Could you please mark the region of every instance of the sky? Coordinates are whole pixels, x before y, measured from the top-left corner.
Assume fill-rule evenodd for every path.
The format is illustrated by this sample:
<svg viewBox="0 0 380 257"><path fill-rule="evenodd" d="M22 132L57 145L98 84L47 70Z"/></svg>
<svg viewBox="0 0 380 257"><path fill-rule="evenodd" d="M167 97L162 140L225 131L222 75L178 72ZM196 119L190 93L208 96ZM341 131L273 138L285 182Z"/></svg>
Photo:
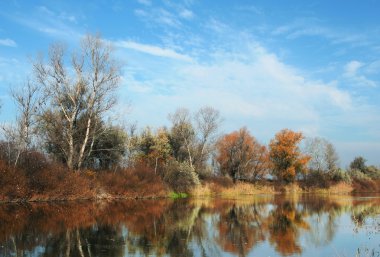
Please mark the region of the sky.
<svg viewBox="0 0 380 257"><path fill-rule="evenodd" d="M8 93L11 87L21 87L26 79L31 76L31 60L41 53L47 53L50 44L63 41L70 49L75 49L83 36L89 33L98 33L114 46L114 55L122 64L122 79L117 93L119 102L113 112L122 122L137 123L139 127L149 126L156 127L169 124L167 116L181 106L194 112L205 105L219 110L223 118L221 133L227 133L246 126L261 143L268 144L277 132L285 128L303 132L306 137L324 137L335 145L344 168L356 156L364 156L369 164L380 165L380 1L375 0L349 1L327 1L217 0L168 0L156 1L152 0L42 1L2 0L0 4L0 100L3 106L0 112L0 122L14 122L16 110Z"/></svg>

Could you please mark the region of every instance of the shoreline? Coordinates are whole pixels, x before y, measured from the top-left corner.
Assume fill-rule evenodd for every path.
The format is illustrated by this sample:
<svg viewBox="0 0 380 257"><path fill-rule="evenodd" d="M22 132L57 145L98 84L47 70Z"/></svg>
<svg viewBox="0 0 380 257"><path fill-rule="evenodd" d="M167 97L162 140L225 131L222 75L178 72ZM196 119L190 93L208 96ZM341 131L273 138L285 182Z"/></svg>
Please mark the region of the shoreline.
<svg viewBox="0 0 380 257"><path fill-rule="evenodd" d="M313 187L304 189L300 183L286 185L276 184L271 185L265 184L255 184L244 182L238 182L230 186L222 186L212 182L207 182L202 185L196 187L184 197L178 197L181 198L196 198L201 197L225 199L233 197L242 197L262 195L345 195L350 195L370 193L375 194L380 193L380 187L378 186L376 190L362 190L357 188L352 184L341 182L327 188ZM87 197L79 196L61 197L63 198L51 197L47 195L35 196L27 198L19 198L3 200L0 200L0 204L17 203L51 203L64 202L87 201L107 201L130 200L146 200L169 199L177 199L170 195L173 191L167 190L166 192L155 195L130 196L114 195L104 192ZM380 185L380 181L377 181L378 185Z"/></svg>

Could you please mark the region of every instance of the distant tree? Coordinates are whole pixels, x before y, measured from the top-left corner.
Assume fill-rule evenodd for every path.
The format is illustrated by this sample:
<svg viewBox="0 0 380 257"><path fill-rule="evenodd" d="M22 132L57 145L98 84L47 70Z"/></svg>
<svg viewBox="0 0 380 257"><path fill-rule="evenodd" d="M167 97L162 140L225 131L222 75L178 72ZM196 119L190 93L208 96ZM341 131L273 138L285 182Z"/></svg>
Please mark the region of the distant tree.
<svg viewBox="0 0 380 257"><path fill-rule="evenodd" d="M239 131L235 131L220 138L217 144L217 155L216 159L219 165L221 173L230 176L235 181L239 179L246 179L256 181L266 175L268 171L268 153L266 147L258 143L256 139L252 136L246 128L241 128Z"/></svg>
<svg viewBox="0 0 380 257"><path fill-rule="evenodd" d="M275 136L275 138L271 140L269 147L269 153L270 159L273 165L273 169L272 173L278 180L288 182L286 183L293 182L298 174L307 174L307 165L311 157L302 154L299 148L299 144L303 138L302 133L296 132L286 129L279 131Z"/></svg>
<svg viewBox="0 0 380 257"><path fill-rule="evenodd" d="M219 128L222 121L220 116L220 112L212 107L207 106L202 108L197 112L196 112L194 117L197 137L196 142L196 147L195 151L194 158L195 169L199 172L205 170L205 166L207 161L210 157L211 153L215 150L215 145L217 138L217 132Z"/></svg>
<svg viewBox="0 0 380 257"><path fill-rule="evenodd" d="M138 160L144 162L150 166L154 168L156 174L160 164L165 164L171 155L172 151L171 146L169 142L169 136L167 130L163 128L158 129L156 133L153 134L150 128L146 127L136 141L137 147L139 154L137 154Z"/></svg>
<svg viewBox="0 0 380 257"><path fill-rule="evenodd" d="M170 130L169 137L170 142L173 152L173 156L180 162L187 161L191 167L194 167L197 173L204 171L212 152L214 151L215 147L216 136L222 119L221 119L219 111L211 107L206 106L200 109L193 115L191 115L188 109L182 108L177 109L174 113L169 115L169 119L172 123L172 126Z"/></svg>
<svg viewBox="0 0 380 257"><path fill-rule="evenodd" d="M169 114L169 119L172 123L170 134L170 142L172 146L174 156L178 161L182 162L186 160L191 168L193 168L193 159L194 147L195 131L191 121L190 111L184 108L178 108L173 114Z"/></svg>
<svg viewBox="0 0 380 257"><path fill-rule="evenodd" d="M29 79L23 87L18 89L11 89L11 95L17 108L16 123L2 127L6 141L9 145L8 150L8 161L13 163L14 166L17 166L21 155L28 152L32 145L32 139L35 134L38 113L42 102L42 100L39 94L39 89L37 85L32 83Z"/></svg>
<svg viewBox="0 0 380 257"><path fill-rule="evenodd" d="M119 166L126 151L126 138L127 136L123 128L115 126L104 126L103 133L99 134L96 138L92 147L92 151L88 153L88 155L84 164L87 168L92 168L104 170L109 170L113 168L117 168L118 164Z"/></svg>
<svg viewBox="0 0 380 257"><path fill-rule="evenodd" d="M98 36L86 35L82 41L80 50L72 55L70 66L65 65L65 61L69 59L63 46L58 44L54 45L50 48L48 61L46 62L42 59L36 60L33 65L36 79L43 90L46 105L40 120L40 124L47 143L51 143L56 146L57 154L70 169L81 169L86 158L92 150L93 145L100 133L97 122L102 121L106 112L114 105L116 99L113 93L119 84L120 76L120 68L112 57L112 48Z"/></svg>
<svg viewBox="0 0 380 257"><path fill-rule="evenodd" d="M170 145L168 132L164 129L162 129L162 128L158 130L156 135L154 139L154 145L152 146L152 150L153 150L150 155L153 157L154 161L154 166L155 174L157 173L158 167L160 163L166 164L165 163L170 159L172 152L171 145Z"/></svg>
<svg viewBox="0 0 380 257"><path fill-rule="evenodd" d="M305 142L305 153L310 156L310 160L308 166L311 171L315 171L321 173L334 172L338 167L338 161L339 159L334 147L330 142L323 138L317 137L312 138L307 138Z"/></svg>
<svg viewBox="0 0 380 257"><path fill-rule="evenodd" d="M337 153L333 144L329 143L326 146L325 154L325 158L327 166L327 169L330 173L339 169L339 157Z"/></svg>
<svg viewBox="0 0 380 257"><path fill-rule="evenodd" d="M355 157L353 161L350 164L350 169L353 170L357 170L363 172L361 173L366 173L367 167L365 163L366 163L366 159L360 156L356 157Z"/></svg>

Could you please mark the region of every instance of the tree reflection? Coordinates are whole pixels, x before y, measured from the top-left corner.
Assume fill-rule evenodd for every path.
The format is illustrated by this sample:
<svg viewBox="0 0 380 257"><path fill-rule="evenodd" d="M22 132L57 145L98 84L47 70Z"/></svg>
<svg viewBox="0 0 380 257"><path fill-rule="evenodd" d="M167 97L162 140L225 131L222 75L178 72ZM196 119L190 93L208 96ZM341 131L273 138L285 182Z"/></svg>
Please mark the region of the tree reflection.
<svg viewBox="0 0 380 257"><path fill-rule="evenodd" d="M235 204L225 212L221 213L217 226L219 234L218 235L217 241L225 251L231 252L240 256L246 256L250 249L259 242L265 240L264 230L266 226L264 225L263 218L258 211L258 206L254 205L244 206L236 206Z"/></svg>
<svg viewBox="0 0 380 257"><path fill-rule="evenodd" d="M44 256L48 257L59 256L65 257L70 256L86 257L109 256L113 257L130 256L220 256L224 250L238 256L247 256L252 255L253 250L266 241L281 255L302 254L304 249L299 239L304 238L310 244L320 247L328 244L335 237L336 218L345 213L349 213L354 223L360 226L366 218L379 212L379 199L358 201L342 201L338 199L302 197L298 199L276 197L272 199L253 199L246 201L217 199L200 201L178 200L147 201L93 202L53 204L0 205L0 256Z"/></svg>
<svg viewBox="0 0 380 257"><path fill-rule="evenodd" d="M274 244L277 251L283 255L301 254L302 250L299 244L299 229L309 229L309 224L303 220L303 213L296 209L295 203L290 201L278 201L275 209L273 210L268 218L270 224L269 227L269 241Z"/></svg>

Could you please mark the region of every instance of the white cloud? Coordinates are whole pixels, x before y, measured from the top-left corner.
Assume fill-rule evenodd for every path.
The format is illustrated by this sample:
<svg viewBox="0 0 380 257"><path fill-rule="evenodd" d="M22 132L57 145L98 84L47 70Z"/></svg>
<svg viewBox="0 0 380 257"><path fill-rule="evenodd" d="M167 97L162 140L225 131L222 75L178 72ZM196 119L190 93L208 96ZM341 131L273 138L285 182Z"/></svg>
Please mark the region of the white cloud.
<svg viewBox="0 0 380 257"><path fill-rule="evenodd" d="M376 61L372 62L367 65L366 65L365 69L365 73L370 74L379 74L380 72L380 61Z"/></svg>
<svg viewBox="0 0 380 257"><path fill-rule="evenodd" d="M344 77L350 81L352 83L357 86L373 87L377 87L377 83L374 81L361 74L361 70L365 65L364 63L354 60L346 64L344 68Z"/></svg>
<svg viewBox="0 0 380 257"><path fill-rule="evenodd" d="M58 39L62 39L69 42L78 41L84 34L80 33L78 27L73 25L78 22L74 15L63 12L61 13L57 13L50 9L45 6L40 6L33 9L32 8L27 16L23 16L18 14L8 14L6 17L14 22L18 23L25 27L42 33L54 38ZM70 20L70 24L66 22Z"/></svg>
<svg viewBox="0 0 380 257"><path fill-rule="evenodd" d="M194 15L192 11L188 9L183 9L179 14L182 18L190 20L191 19L195 16Z"/></svg>
<svg viewBox="0 0 380 257"><path fill-rule="evenodd" d="M153 3L149 0L137 0L137 2L143 5L147 6L151 6L152 4Z"/></svg>
<svg viewBox="0 0 380 257"><path fill-rule="evenodd" d="M363 63L362 63L358 61L355 60L351 61L345 65L345 75L348 76L354 76L356 75L358 70L363 66Z"/></svg>
<svg viewBox="0 0 380 257"><path fill-rule="evenodd" d="M285 128L300 130L312 135L321 134L330 121L326 120L326 113L334 117L339 117L342 113L355 112L356 104L349 93L339 88L339 83L335 81L330 82L316 81L308 78L299 70L282 62L275 54L269 52L258 43L254 41L242 40L243 44L234 44L234 50L230 49L217 50L209 53L211 59L205 63L194 60L190 62L179 62L175 59L171 62L160 61L156 59L151 65L147 65L145 69L150 72L148 77L144 77L142 85L139 73L145 70L136 71L133 76L129 77L125 85L130 85L129 90L133 101L134 111L130 114L145 125L158 126L164 124L168 113L173 111L178 107L187 107L193 110L205 105L210 105L220 110L225 118L225 129L230 130L246 125L261 140L268 140L279 130ZM162 48L149 46L148 50L138 44L128 44L129 48L155 55L162 56ZM153 118L151 114L144 120L144 113L154 113ZM154 69L159 66L155 74ZM160 106L159 110L153 106Z"/></svg>
<svg viewBox="0 0 380 257"><path fill-rule="evenodd" d="M159 25L167 27L175 28L179 28L183 25L182 24L179 19L181 17L174 13L162 8L150 8L149 10L145 10L139 9L134 10L135 15L139 17L149 24L151 26L155 26Z"/></svg>
<svg viewBox="0 0 380 257"><path fill-rule="evenodd" d="M339 44L345 46L346 48L355 47L370 47L368 46L374 47L377 43L370 35L376 34L376 31L370 32L366 34L364 33L342 30L334 29L330 27L326 27L320 20L313 18L298 18L291 22L273 29L271 34L275 36L279 36L294 40L303 37L308 37L312 36L327 39L331 45Z"/></svg>
<svg viewBox="0 0 380 257"><path fill-rule="evenodd" d="M229 28L227 25L220 21L216 19L212 18L211 18L206 25L206 27L217 33L222 33L226 32Z"/></svg>
<svg viewBox="0 0 380 257"><path fill-rule="evenodd" d="M40 12L50 16L54 16L55 14L54 12L47 7L45 6L40 6L36 8L40 11Z"/></svg>
<svg viewBox="0 0 380 257"><path fill-rule="evenodd" d="M187 62L191 62L192 58L189 56L182 54L178 53L175 51L171 49L163 48L157 46L145 44L143 44L131 41L116 41L115 45L120 47L130 49L148 54L155 56L163 57L168 58L179 60Z"/></svg>
<svg viewBox="0 0 380 257"><path fill-rule="evenodd" d="M17 45L15 41L11 39L7 38L3 39L0 39L0 45L4 46L13 47L17 47Z"/></svg>

